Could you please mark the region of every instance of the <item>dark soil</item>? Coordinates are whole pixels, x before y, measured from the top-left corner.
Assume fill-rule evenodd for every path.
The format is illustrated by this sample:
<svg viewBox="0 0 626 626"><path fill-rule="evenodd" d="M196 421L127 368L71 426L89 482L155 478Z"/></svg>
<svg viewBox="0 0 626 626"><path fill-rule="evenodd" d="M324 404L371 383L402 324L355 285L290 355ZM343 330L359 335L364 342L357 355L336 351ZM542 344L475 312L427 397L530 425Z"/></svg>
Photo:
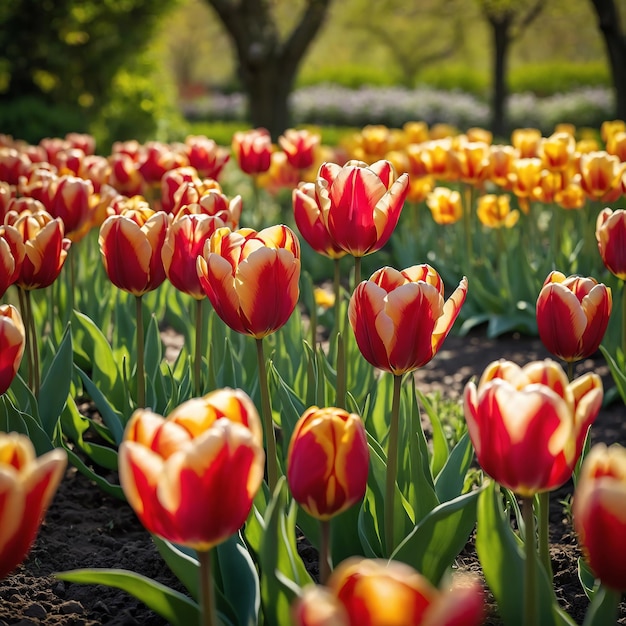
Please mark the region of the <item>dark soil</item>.
<svg viewBox="0 0 626 626"><path fill-rule="evenodd" d="M67 583L55 578L54 573L78 568L107 567L130 569L181 590L181 586L162 560L148 534L141 526L128 505L107 495L74 469L70 467L49 510L36 542L25 562L0 584L0 626L11 624L26 626L38 625L93 626L104 624L123 626L158 626L166 622L125 592L105 587ZM490 341L477 331L469 337L448 337L442 350L431 363L417 373L419 389L425 393L438 390L447 397L458 398L465 383L473 376L479 376L488 363L501 357L522 364L549 356L537 339L511 335ZM579 552L570 521L561 502L571 491L571 485L567 485L551 496L551 550L557 595L563 607L580 625L588 604L577 577L576 564ZM592 430L592 442L619 443L626 446L626 409L619 400L602 410ZM613 385L603 358L599 355L578 365L577 374L594 370L602 376L606 389ZM471 539L458 561L460 569L481 572ZM306 546L303 555L312 572L317 569L315 550ZM487 625L494 626L501 624L491 597ZM622 603L619 624L626 624L626 604Z"/></svg>

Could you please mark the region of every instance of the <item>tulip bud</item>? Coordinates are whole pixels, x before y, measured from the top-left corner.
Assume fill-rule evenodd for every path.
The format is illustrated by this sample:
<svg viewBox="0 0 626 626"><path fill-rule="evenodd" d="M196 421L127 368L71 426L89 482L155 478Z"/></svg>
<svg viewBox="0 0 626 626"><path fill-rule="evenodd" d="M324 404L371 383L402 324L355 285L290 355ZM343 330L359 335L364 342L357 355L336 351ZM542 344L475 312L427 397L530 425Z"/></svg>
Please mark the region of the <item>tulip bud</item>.
<svg viewBox="0 0 626 626"><path fill-rule="evenodd" d="M230 154L227 148L218 145L215 141L204 136L190 136L185 139L185 153L191 166L195 168L200 176L217 180L227 162L230 158Z"/></svg>
<svg viewBox="0 0 626 626"><path fill-rule="evenodd" d="M315 158L315 152L320 143L321 139L319 134L312 133L305 129L300 130L288 129L278 139L279 145L286 155L287 160L292 167L298 170L303 170L307 169L313 165Z"/></svg>
<svg viewBox="0 0 626 626"><path fill-rule="evenodd" d="M573 499L573 521L584 555L592 570L602 583L615 590L622 592L626 591L626 449L616 444L609 447L603 444L596 444L590 451L582 465Z"/></svg>
<svg viewBox="0 0 626 626"><path fill-rule="evenodd" d="M367 483L369 458L365 428L359 417L342 409L333 407L321 409L315 406L308 409L298 421L289 444L287 480L294 499L312 516L321 520L327 520L357 503L364 497Z"/></svg>
<svg viewBox="0 0 626 626"><path fill-rule="evenodd" d="M0 580L7 575L24 560L33 543L46 511L62 478L67 462L67 455L63 449L55 449L37 458L32 443L26 436L15 433L0 433ZM4 348L0 354L4 357Z"/></svg>
<svg viewBox="0 0 626 626"><path fill-rule="evenodd" d="M603 261L608 270L622 280L626 280L626 209L618 209L614 211L609 208L604 208L598 216L596 226L596 239L598 243L598 248Z"/></svg>
<svg viewBox="0 0 626 626"><path fill-rule="evenodd" d="M434 222L441 225L453 224L459 221L463 216L463 208L460 193L447 187L437 187L426 197L426 203L431 212Z"/></svg>
<svg viewBox="0 0 626 626"><path fill-rule="evenodd" d="M587 278L576 276L565 277L561 272L553 271L547 276L537 301L537 321L540 338L548 351L564 361L576 361L590 356L598 349L607 328L612 308L612 290L591 277Z"/></svg>
<svg viewBox="0 0 626 626"><path fill-rule="evenodd" d="M270 134L265 128L259 128L247 131L239 131L234 134L232 140L232 149L236 160L241 170L245 173L251 175L255 175L265 172L269 169L271 161L272 145Z"/></svg>

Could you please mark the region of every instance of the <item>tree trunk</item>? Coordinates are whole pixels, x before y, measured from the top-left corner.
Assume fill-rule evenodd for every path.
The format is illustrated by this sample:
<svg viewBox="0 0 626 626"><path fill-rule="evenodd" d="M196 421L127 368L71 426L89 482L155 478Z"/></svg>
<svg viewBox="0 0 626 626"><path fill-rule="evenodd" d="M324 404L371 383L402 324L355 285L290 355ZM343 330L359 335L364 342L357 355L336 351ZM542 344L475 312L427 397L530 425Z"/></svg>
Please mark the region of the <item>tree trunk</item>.
<svg viewBox="0 0 626 626"><path fill-rule="evenodd" d="M510 39L509 33L510 19L509 15L504 14L498 17L489 17L489 22L492 28L493 44L493 61L491 119L491 130L494 136L501 137L505 135L507 127L506 114L506 107L508 92L506 80Z"/></svg>
<svg viewBox="0 0 626 626"><path fill-rule="evenodd" d="M323 25L331 0L309 0L296 26L281 40L271 9L271 0L207 0L208 4L213 7L228 33L236 52L239 76L247 96L250 120L254 127L264 127L268 129L274 141L291 123L288 100L301 62L309 46Z"/></svg>
<svg viewBox="0 0 626 626"><path fill-rule="evenodd" d="M592 0L598 20L598 25L604 39L611 70L615 95L615 117L626 121L626 34L621 31L619 15L614 0Z"/></svg>

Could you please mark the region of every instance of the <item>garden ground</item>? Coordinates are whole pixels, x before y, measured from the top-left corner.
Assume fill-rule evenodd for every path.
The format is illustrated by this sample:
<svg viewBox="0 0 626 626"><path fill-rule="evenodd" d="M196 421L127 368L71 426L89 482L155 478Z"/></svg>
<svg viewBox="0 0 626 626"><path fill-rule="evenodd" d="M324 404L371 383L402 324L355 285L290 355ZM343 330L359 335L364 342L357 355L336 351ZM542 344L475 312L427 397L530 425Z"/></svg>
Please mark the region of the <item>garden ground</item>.
<svg viewBox="0 0 626 626"><path fill-rule="evenodd" d="M115 567L130 569L181 590L181 586L162 560L148 534L141 526L128 505L107 495L74 469L70 467L50 508L35 545L25 563L0 584L0 625L117 626L160 626L166 622L125 592L105 587L67 583L54 578L54 573L82 567ZM442 351L426 366L417 373L418 388L423 392L440 391L445 397L459 398L464 385L473 376L479 376L490 361L504 357L521 365L548 356L538 339L511 335L488 340L480 330L467 337L450 336L446 339ZM582 623L588 602L578 581L576 563L579 553L571 522L561 501L572 491L570 483L551 496L551 550L557 595L563 607L578 623ZM619 400L602 410L592 430L592 442L619 443L626 446L626 409ZM611 377L600 353L578 365L577 375L593 370L601 375L606 389L612 386ZM460 569L481 572L471 539L457 561ZM317 569L315 549L304 546L303 557L313 573ZM486 626L501 625L491 602ZM619 623L626 626L626 603L622 602Z"/></svg>

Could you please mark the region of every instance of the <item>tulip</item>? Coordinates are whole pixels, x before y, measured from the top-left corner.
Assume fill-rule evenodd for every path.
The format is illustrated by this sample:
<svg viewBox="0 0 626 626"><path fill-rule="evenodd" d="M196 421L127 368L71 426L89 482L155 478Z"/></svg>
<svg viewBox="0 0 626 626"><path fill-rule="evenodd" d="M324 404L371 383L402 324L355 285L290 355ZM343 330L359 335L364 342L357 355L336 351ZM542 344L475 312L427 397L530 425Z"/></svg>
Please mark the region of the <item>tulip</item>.
<svg viewBox="0 0 626 626"><path fill-rule="evenodd" d="M0 396L7 391L18 371L25 348L26 336L26 331L20 313L13 305L8 304L0 305Z"/></svg>
<svg viewBox="0 0 626 626"><path fill-rule="evenodd" d="M612 293L610 288L590 277L571 276L567 277L562 272L552 271L545 280L537 301L536 313L539 335L544 346L554 355L568 363L589 357L597 350L602 340L608 324L612 308Z"/></svg>
<svg viewBox="0 0 626 626"><path fill-rule="evenodd" d="M4 295L10 285L16 282L20 274L23 261L25 254L25 246L20 231L13 227L8 225L0 225L0 298Z"/></svg>
<svg viewBox="0 0 626 626"><path fill-rule="evenodd" d="M31 164L31 161L26 154L12 147L0 147L0 180L5 181L11 185L17 185L20 177L23 175Z"/></svg>
<svg viewBox="0 0 626 626"><path fill-rule="evenodd" d="M574 155L575 149L575 139L570 133L564 132L557 132L549 137L543 138L539 141L537 153L546 168L551 171L563 171L569 166Z"/></svg>
<svg viewBox="0 0 626 626"><path fill-rule="evenodd" d="M319 170L316 185L322 219L332 239L343 249L354 257L361 257L379 250L386 244L397 224L408 190L409 177L406 173L397 178L394 168L389 161L380 160L369 166L363 161L349 161L343 167L333 163L324 163Z"/></svg>
<svg viewBox="0 0 626 626"><path fill-rule="evenodd" d="M431 212L433 219L437 224L444 225L453 224L459 221L463 216L463 208L460 193L447 187L435 187L431 193L429 193L426 199L426 203Z"/></svg>
<svg viewBox="0 0 626 626"><path fill-rule="evenodd" d="M319 145L322 137L305 129L300 130L288 129L278 139L279 146L282 148L290 165L297 170L305 170L313 165L315 158L315 152Z"/></svg>
<svg viewBox="0 0 626 626"><path fill-rule="evenodd" d="M359 348L365 359L377 368L399 375L411 371L428 363L438 351L456 319L465 300L468 280L464 277L448 301L444 301L444 284L438 273L426 263L399 271L389 267L385 267L377 271L366 281L361 282L354 291L349 304L349 319Z"/></svg>
<svg viewBox="0 0 626 626"><path fill-rule="evenodd" d="M599 213L596 224L596 238L600 254L605 265L609 271L622 280L626 280L626 209L621 209L613 210L609 208L605 208Z"/></svg>
<svg viewBox="0 0 626 626"><path fill-rule="evenodd" d="M165 212L153 212L145 202L139 208L122 210L121 214L109 216L100 227L99 243L102 260L109 279L115 286L136 296L140 296L155 289L164 281L166 277L161 255L170 219Z"/></svg>
<svg viewBox="0 0 626 626"><path fill-rule="evenodd" d="M274 197L284 189L292 189L297 186L301 179L301 173L290 164L285 153L281 151L271 153L271 161L269 169L257 177L256 184Z"/></svg>
<svg viewBox="0 0 626 626"><path fill-rule="evenodd" d="M150 141L144 147L139 162L138 169L145 183L149 186L158 186L164 174L169 171L189 164L185 155L175 152L168 144L157 141Z"/></svg>
<svg viewBox="0 0 626 626"><path fill-rule="evenodd" d="M168 419L142 408L134 412L128 424L119 451L120 482L129 503L147 530L167 540L204 552L224 541L243 525L251 509L253 500L263 480L264 453L260 441L259 417L251 402L241 391L221 390L222 395L235 395L232 401L222 398L223 407L214 407L211 395L181 404ZM254 425L255 433L248 427L245 420Z"/></svg>
<svg viewBox="0 0 626 626"><path fill-rule="evenodd" d="M523 159L536 157L538 152L539 145L542 137L540 130L533 128L518 128L513 131L511 138L512 146L519 152L519 157Z"/></svg>
<svg viewBox="0 0 626 626"><path fill-rule="evenodd" d="M519 216L519 211L510 209L510 196L505 194L500 195L492 194L485 194L478 199L477 215L481 223L489 228L499 229L502 228L511 228L518 222Z"/></svg>
<svg viewBox="0 0 626 626"><path fill-rule="evenodd" d="M350 626L349 618L345 609L333 593L323 586L317 585L308 585L302 590L302 595L295 600L291 607L292 622L294 626Z"/></svg>
<svg viewBox="0 0 626 626"><path fill-rule="evenodd" d="M626 590L626 449L616 444L609 447L603 444L595 444L582 465L573 499L573 523L585 558L595 575L605 585L616 591L622 592Z"/></svg>
<svg viewBox="0 0 626 626"><path fill-rule="evenodd" d="M532 198L535 190L540 184L542 171L542 162L538 157L516 158L511 165L508 178L511 191L517 196L520 207L524 213L528 213L529 209L529 202Z"/></svg>
<svg viewBox="0 0 626 626"><path fill-rule="evenodd" d="M130 155L125 152L114 152L110 155L109 160L111 169L107 183L119 192L129 196L133 196L141 193L143 184L143 180L138 168L137 164Z"/></svg>
<svg viewBox="0 0 626 626"><path fill-rule="evenodd" d="M195 168L201 177L217 180L227 162L230 158L230 152L225 148L218 145L215 141L204 136L197 136L191 135L186 137L184 150L190 165Z"/></svg>
<svg viewBox="0 0 626 626"><path fill-rule="evenodd" d="M511 172L513 162L519 157L518 151L510 145L490 145L490 160L491 164L490 177L491 181L504 190L510 189L509 173Z"/></svg>
<svg viewBox="0 0 626 626"><path fill-rule="evenodd" d="M365 429L360 417L343 409L332 407L320 409L314 406L306 410L297 423L289 444L287 478L293 497L308 514L320 520L328 520L363 499L367 483L369 456Z"/></svg>
<svg viewBox="0 0 626 626"><path fill-rule="evenodd" d="M177 206L176 195L180 188L186 183L191 183L191 188L200 187L202 183L195 168L188 166L183 166L165 172L160 181L161 191L161 209L168 213L175 213ZM198 200L196 196L190 201L194 202ZM180 204L187 204L187 201Z"/></svg>
<svg viewBox="0 0 626 626"><path fill-rule="evenodd" d="M604 151L598 151L580 155L579 161L580 183L588 198L605 202L613 202L621 196L621 178L626 168L626 164L620 162L619 156L611 155Z"/></svg>
<svg viewBox="0 0 626 626"><path fill-rule="evenodd" d="M259 339L276 331L286 323L296 306L299 294L300 248L297 236L287 226L278 225L257 232L248 228L232 231L227 228L218 229L205 245L204 254L197 259L197 270L201 285L219 317L235 331L252 336Z"/></svg>
<svg viewBox="0 0 626 626"><path fill-rule="evenodd" d="M37 458L31 440L26 436L12 432L13 433L0 433L0 580L6 576L24 560L33 543L42 520L62 478L67 462L67 455L63 449L55 449Z"/></svg>
<svg viewBox="0 0 626 626"><path fill-rule="evenodd" d="M547 359L530 363L523 367L504 360L494 362L488 365L477 386L473 381L467 384L464 393L464 410L469 433L479 463L486 473L499 483L525 498L532 498L535 494L556 489L569 479L582 451L587 432L599 412L603 396L601 379L595 374L586 374L570 382L562 368L554 361Z"/></svg>
<svg viewBox="0 0 626 626"><path fill-rule="evenodd" d="M251 175L256 175L265 172L269 169L271 161L272 145L270 134L265 128L258 128L247 131L239 131L235 133L232 138L232 149L236 160L241 170L245 173Z"/></svg>
<svg viewBox="0 0 626 626"><path fill-rule="evenodd" d="M484 594L478 581L472 578L453 581L450 589L438 590L425 577L410 566L402 562L352 557L341 563L328 580L328 588L344 607L348 615L348 625L353 626L443 626L477 626L484 621Z"/></svg>
<svg viewBox="0 0 626 626"><path fill-rule="evenodd" d="M461 141L459 145L452 151L452 156L454 160L454 166L460 181L473 186L481 185L490 175L490 153L491 149L488 143L476 141Z"/></svg>

